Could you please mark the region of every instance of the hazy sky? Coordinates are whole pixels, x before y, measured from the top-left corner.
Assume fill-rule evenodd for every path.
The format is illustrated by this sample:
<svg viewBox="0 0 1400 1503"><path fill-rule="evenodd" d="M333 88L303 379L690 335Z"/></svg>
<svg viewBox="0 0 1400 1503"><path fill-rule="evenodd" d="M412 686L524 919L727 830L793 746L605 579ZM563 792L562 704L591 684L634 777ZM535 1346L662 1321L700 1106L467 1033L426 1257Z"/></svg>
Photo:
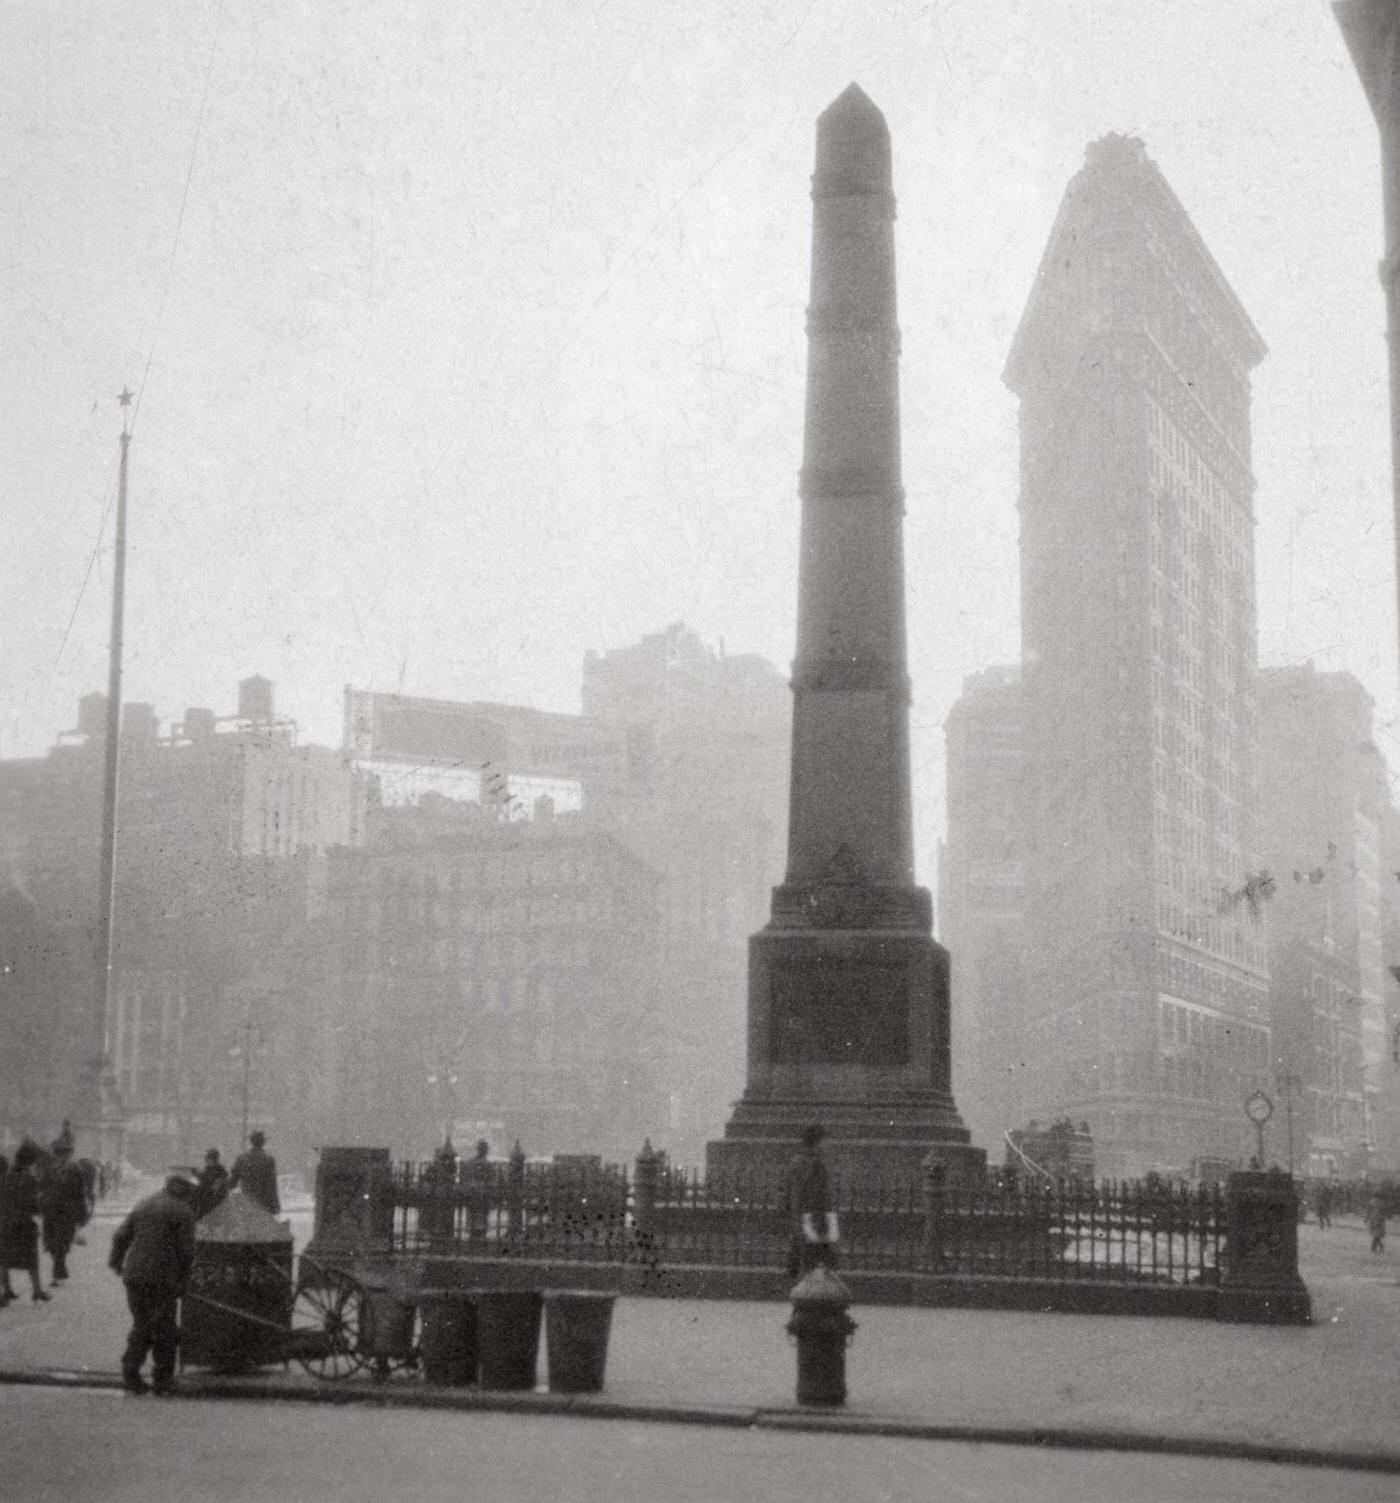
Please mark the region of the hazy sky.
<svg viewBox="0 0 1400 1503"><path fill-rule="evenodd" d="M1374 126L1326 0L890 0L409 2L7 0L0 8L0 371L5 455L0 600L0 757L40 752L73 719L77 695L104 686L119 389L141 392L133 446L126 695L177 719L188 704L232 710L237 678L260 671L309 740L339 741L341 685L577 709L581 657L685 618L708 640L788 664L792 651L814 119L855 78L885 111L894 139L916 786L922 880L943 822L942 721L965 673L1018 655L1016 404L998 378L1062 193L1090 140L1112 129L1141 135L1271 348L1254 381L1261 659L1350 668L1376 697L1392 761L1397 700L1378 157Z"/></svg>

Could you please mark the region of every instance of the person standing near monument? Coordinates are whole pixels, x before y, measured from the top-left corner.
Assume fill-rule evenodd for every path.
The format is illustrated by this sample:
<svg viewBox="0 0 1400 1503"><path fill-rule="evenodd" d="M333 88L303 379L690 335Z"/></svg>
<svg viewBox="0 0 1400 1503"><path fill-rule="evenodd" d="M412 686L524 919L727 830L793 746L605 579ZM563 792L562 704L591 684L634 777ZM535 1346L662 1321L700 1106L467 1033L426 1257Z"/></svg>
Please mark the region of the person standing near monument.
<svg viewBox="0 0 1400 1503"><path fill-rule="evenodd" d="M139 1203L125 1219L113 1237L109 1266L123 1278L133 1322L122 1359L122 1379L127 1392L144 1393L148 1389L141 1372L148 1351L152 1357L152 1387L158 1396L173 1393L178 1334L177 1305L192 1268L195 1249L195 1215L191 1204L196 1188L182 1176L170 1176L161 1191Z"/></svg>
<svg viewBox="0 0 1400 1503"><path fill-rule="evenodd" d="M250 1148L237 1158L228 1181L228 1192L241 1188L273 1215L280 1215L280 1200L278 1191L276 1161L264 1148L266 1138L262 1131L256 1130L249 1135Z"/></svg>
<svg viewBox="0 0 1400 1503"><path fill-rule="evenodd" d="M831 1266L834 1261L835 1217L831 1209L827 1168L820 1147L826 1131L820 1124L812 1123L801 1130L801 1147L790 1163L786 1183L786 1211L792 1224L787 1273L794 1281L819 1263Z"/></svg>

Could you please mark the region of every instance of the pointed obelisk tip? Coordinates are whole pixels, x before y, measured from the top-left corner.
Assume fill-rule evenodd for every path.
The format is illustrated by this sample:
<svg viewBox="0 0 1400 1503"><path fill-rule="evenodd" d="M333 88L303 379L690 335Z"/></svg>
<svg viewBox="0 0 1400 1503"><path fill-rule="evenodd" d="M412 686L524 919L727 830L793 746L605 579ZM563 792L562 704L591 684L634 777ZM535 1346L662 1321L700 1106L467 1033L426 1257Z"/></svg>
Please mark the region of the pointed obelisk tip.
<svg viewBox="0 0 1400 1503"><path fill-rule="evenodd" d="M852 83L818 118L817 171L821 177L835 177L887 187L892 182L890 136L884 115L857 83Z"/></svg>

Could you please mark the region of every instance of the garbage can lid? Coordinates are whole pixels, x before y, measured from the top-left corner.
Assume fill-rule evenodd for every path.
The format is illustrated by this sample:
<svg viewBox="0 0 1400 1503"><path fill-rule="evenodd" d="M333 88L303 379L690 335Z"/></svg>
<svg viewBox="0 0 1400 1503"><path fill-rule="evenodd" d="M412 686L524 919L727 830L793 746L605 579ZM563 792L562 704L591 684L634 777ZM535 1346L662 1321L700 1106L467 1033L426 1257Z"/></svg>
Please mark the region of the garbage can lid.
<svg viewBox="0 0 1400 1503"><path fill-rule="evenodd" d="M273 1244L289 1244L293 1240L289 1222L275 1217L257 1201L236 1188L201 1220L196 1223L196 1242L234 1243L258 1245Z"/></svg>

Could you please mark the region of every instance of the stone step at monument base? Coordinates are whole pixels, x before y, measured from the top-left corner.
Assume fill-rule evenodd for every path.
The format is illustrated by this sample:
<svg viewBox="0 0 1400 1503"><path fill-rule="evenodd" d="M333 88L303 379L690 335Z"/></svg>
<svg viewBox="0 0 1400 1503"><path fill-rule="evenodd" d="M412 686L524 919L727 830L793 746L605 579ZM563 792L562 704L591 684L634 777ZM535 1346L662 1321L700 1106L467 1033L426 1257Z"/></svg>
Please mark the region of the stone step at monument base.
<svg viewBox="0 0 1400 1503"><path fill-rule="evenodd" d="M944 1166L947 1184L973 1186L982 1182L986 1167L986 1150L975 1147L955 1110L945 1115L935 1107L912 1112L905 1102L901 1111L854 1107L851 1103L790 1102L740 1103L722 1138L706 1144L706 1178L712 1186L727 1179L776 1180L784 1176L796 1151L803 1126L819 1121L826 1130L821 1153L831 1173L844 1185L918 1181L931 1151Z"/></svg>

